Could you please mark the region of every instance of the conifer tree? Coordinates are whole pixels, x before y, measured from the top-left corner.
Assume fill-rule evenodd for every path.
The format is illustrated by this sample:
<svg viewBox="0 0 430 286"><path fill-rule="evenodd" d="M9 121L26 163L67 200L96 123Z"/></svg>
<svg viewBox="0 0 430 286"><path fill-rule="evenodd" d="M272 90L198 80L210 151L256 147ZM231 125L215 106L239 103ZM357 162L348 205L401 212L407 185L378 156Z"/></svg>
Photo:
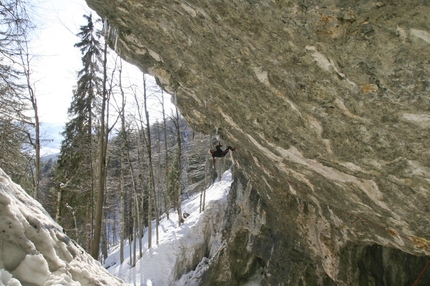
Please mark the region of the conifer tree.
<svg viewBox="0 0 430 286"><path fill-rule="evenodd" d="M77 36L82 40L74 45L81 50L83 68L78 73L78 80L76 90L74 91L72 101L68 111L70 121L66 123L66 127L63 133L64 139L61 146L61 150L56 170L57 182L62 185L58 189L58 197L63 198L63 190L73 191L69 196L73 200L68 199L69 205L79 216L79 222L84 221L87 228L82 232L86 233L86 249L90 252L90 242L92 230L93 213L94 180L95 152L93 133L95 117L97 112L97 104L96 95L102 93L101 88L100 66L102 65L102 54L103 48L99 40L99 36L94 24L91 13L89 16L83 15L87 22L86 26L81 26L80 31ZM63 204L62 199L59 201L59 209ZM63 217L65 213L57 210Z"/></svg>

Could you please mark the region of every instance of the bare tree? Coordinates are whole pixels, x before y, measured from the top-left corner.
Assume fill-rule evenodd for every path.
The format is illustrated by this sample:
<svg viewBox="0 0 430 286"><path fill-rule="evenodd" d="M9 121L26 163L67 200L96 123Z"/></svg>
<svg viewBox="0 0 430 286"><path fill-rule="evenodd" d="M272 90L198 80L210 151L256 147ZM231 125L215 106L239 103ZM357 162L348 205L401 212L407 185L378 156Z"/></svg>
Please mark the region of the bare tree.
<svg viewBox="0 0 430 286"><path fill-rule="evenodd" d="M22 71L18 70L16 64L20 62L22 49L22 45L26 43L29 33L34 27L30 20L27 10L29 3L23 0L5 0L0 2L0 112L0 163L3 169L12 177L14 181L20 184L25 188L30 188L34 183L28 183L28 173L33 170L28 165L28 157L22 151L22 144L26 143L26 123L32 122L30 118L24 114L28 107L24 93L26 86L21 80L26 77Z"/></svg>
<svg viewBox="0 0 430 286"><path fill-rule="evenodd" d="M126 100L125 95L122 84L122 61L119 62L121 66L119 70L119 85L121 96L121 107L119 111L120 115L121 128L120 133L121 138L120 159L120 169L121 167L120 174L120 263L123 263L124 259L124 251L125 229L125 189L124 191L125 185L124 175L125 167L125 156L126 140L125 117L125 112Z"/></svg>
<svg viewBox="0 0 430 286"><path fill-rule="evenodd" d="M167 181L168 176L169 156L168 150L167 131L167 127L165 110L164 95L162 91L161 101L162 107L163 124L164 138L165 158L165 172L166 184L166 188L165 192L163 192L164 196L165 206L165 211L167 219L169 219L169 213L170 207L169 196L167 195L168 185L168 179Z"/></svg>
<svg viewBox="0 0 430 286"><path fill-rule="evenodd" d="M30 131L27 133L30 144L34 149L35 153L34 165L33 182L33 198L38 201L39 197L39 193L40 171L40 151L41 147L40 134L40 125L38 109L36 94L33 85L31 78L31 57L29 52L28 43L27 41L23 41L21 46L20 55L21 63L26 81L26 85L28 93L28 97L27 98L30 102L33 112L34 124L32 124L34 127L34 138Z"/></svg>
<svg viewBox="0 0 430 286"><path fill-rule="evenodd" d="M147 148L149 163L148 161L149 167L149 180L148 203L148 248L151 248L152 244L152 225L153 203L153 195L155 191L155 185L153 165L152 158L152 153L151 134L148 108L147 103L148 97L145 79L143 75L143 85L144 91L143 89L144 101L144 108L146 120L147 142Z"/></svg>
<svg viewBox="0 0 430 286"><path fill-rule="evenodd" d="M141 223L140 212L137 187L137 182L133 166L131 160L130 149L128 140L127 133L123 133L123 139L125 143L125 148L127 155L127 159L130 170L132 181L133 189L134 205L130 198L130 206L135 206L131 208L133 223L133 230L138 229L139 237L140 253L139 257L142 257L141 242L142 225ZM133 263L131 265L135 265L136 260L135 255L136 257L136 247L135 247ZM132 235L134 241L136 240L134 232ZM131 244L131 239L130 242Z"/></svg>
<svg viewBox="0 0 430 286"><path fill-rule="evenodd" d="M163 193L162 180L162 176L161 147L161 142L160 125L157 120L156 124L157 136L158 156L157 161L157 188L155 194L155 200L156 226L155 231L156 229L156 243L158 246L159 242L159 231L160 209L160 193Z"/></svg>
<svg viewBox="0 0 430 286"><path fill-rule="evenodd" d="M177 187L176 202L178 217L178 224L181 225L184 221L182 217L182 211L181 207L182 199L181 201L182 189L181 179L182 169L182 153L181 134L179 118L179 114L177 106L177 101L176 92L175 94L175 107L176 115L173 120L175 126L177 137L177 147L178 145L177 152L177 168L178 178Z"/></svg>
<svg viewBox="0 0 430 286"><path fill-rule="evenodd" d="M102 99L100 118L99 150L98 169L98 188L95 220L94 235L92 246L91 253L94 259L98 259L99 253L100 241L102 224L103 208L106 174L107 135L105 114L107 106L108 95L106 86L107 78L107 41L105 41L103 52L104 53L103 66Z"/></svg>

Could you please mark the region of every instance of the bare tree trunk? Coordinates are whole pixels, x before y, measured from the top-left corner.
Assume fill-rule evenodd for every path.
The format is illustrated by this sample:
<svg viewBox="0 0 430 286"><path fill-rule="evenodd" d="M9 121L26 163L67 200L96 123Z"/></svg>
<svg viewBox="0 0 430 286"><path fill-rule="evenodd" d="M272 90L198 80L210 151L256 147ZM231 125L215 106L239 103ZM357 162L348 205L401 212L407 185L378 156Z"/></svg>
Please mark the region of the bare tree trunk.
<svg viewBox="0 0 430 286"><path fill-rule="evenodd" d="M125 189L124 191L125 182L124 178L125 162L124 161L126 144L125 115L125 96L122 85L122 60L121 62L121 67L119 71L119 85L121 93L121 98L122 98L120 114L121 122L121 141L120 160L120 164L121 168L120 173L120 263L122 264L124 260L124 250L125 228Z"/></svg>
<svg viewBox="0 0 430 286"><path fill-rule="evenodd" d="M62 216L63 197L63 189L67 187L69 183L74 179L70 178L69 180L64 183L62 182L57 188L57 200L56 213L56 217L55 219L58 224L60 224L62 220L61 214Z"/></svg>
<svg viewBox="0 0 430 286"><path fill-rule="evenodd" d="M86 205L86 219L85 217L86 235L85 237L86 241L86 251L87 253L91 253L92 246L91 243L91 238L92 220L92 204L87 202ZM77 240L79 244L79 238L77 235Z"/></svg>
<svg viewBox="0 0 430 286"><path fill-rule="evenodd" d="M40 171L40 124L38 110L37 100L35 92L31 82L31 76L30 63L31 61L27 44L26 39L23 43L24 45L20 51L21 55L21 59L26 79L27 88L29 95L29 100L31 104L34 114L34 122L35 134L34 141L30 133L28 136L30 140L30 143L33 147L35 151L34 173L33 178L33 198L38 201L39 197L39 193Z"/></svg>
<svg viewBox="0 0 430 286"><path fill-rule="evenodd" d="M102 261L104 261L106 260L108 255L107 251L108 245L108 237L107 233L108 229L106 221L106 213L103 214L104 218L102 221L102 229L103 231L101 233L101 243Z"/></svg>
<svg viewBox="0 0 430 286"><path fill-rule="evenodd" d="M138 214L136 212L133 217L133 230L132 234L133 238L133 249L134 249L133 253L132 262L132 266L135 266L136 264L136 241L137 243L136 235L136 231L135 231L137 227L136 227ZM137 205L134 209L136 210L138 208Z"/></svg>
<svg viewBox="0 0 430 286"><path fill-rule="evenodd" d="M134 233L133 224L130 225L130 222L128 226L128 230L129 248L129 264L132 265L132 259L133 255L132 242L134 239L133 237ZM132 198L130 196L129 200L129 223L133 217Z"/></svg>
<svg viewBox="0 0 430 286"><path fill-rule="evenodd" d="M34 187L34 198L35 200L39 200L40 176L40 124L39 120L37 103L36 98L33 92L32 90L34 101L32 102L35 115L35 166Z"/></svg>
<svg viewBox="0 0 430 286"><path fill-rule="evenodd" d="M159 242L159 226L160 214L159 210L160 204L160 192L163 192L161 185L161 144L160 127L158 123L157 125L157 130L158 150L158 158L157 179L158 182L157 185L157 190L155 193L155 203L156 223L156 243L158 246Z"/></svg>
<svg viewBox="0 0 430 286"><path fill-rule="evenodd" d="M89 158L91 183L90 196L89 208L90 214L89 213L90 222L90 226L86 229L87 233L88 247L88 253L91 253L92 246L91 244L91 240L93 236L94 232L94 221L95 217L94 213L95 209L94 205L95 201L95 166L93 151L94 151L93 146L92 134L93 124L93 118L92 109L91 106L88 113L89 117L88 135L89 140L88 144L89 152Z"/></svg>
<svg viewBox="0 0 430 286"><path fill-rule="evenodd" d="M130 208L130 217L133 221L132 229L129 234L130 265L134 266L136 262L136 231L138 232L139 242L139 258L143 257L142 246L142 237L143 233L140 213L141 211L139 205L138 193L137 186L137 181L134 170L131 160L130 150L130 146L127 134L125 128L125 98L124 93L121 85L121 91L123 100L122 104L123 108L122 107L121 123L122 127L123 143L125 144L124 149L126 154L127 162L129 166L132 181L133 191L133 200L131 197L129 202ZM138 162L140 159L138 153ZM132 250L134 245L134 252ZM140 163L139 165L139 171L140 169ZM134 204L132 203L134 198ZM136 99L136 93L135 96ZM143 184L142 187L143 190Z"/></svg>
<svg viewBox="0 0 430 286"><path fill-rule="evenodd" d="M143 74L144 98L144 108L146 120L147 142L147 148L149 163L149 179L148 202L148 249L152 247L152 225L153 203L153 199L152 197L155 190L155 183L154 176L152 159L151 142L151 135L149 118L149 114L147 106L147 98L146 81Z"/></svg>
<svg viewBox="0 0 430 286"><path fill-rule="evenodd" d="M138 135L139 135L138 146L137 151L138 149L138 154L137 159L138 157L139 176L139 180L141 187L142 191L141 210L138 215L142 222L138 225L139 231L139 247L140 255L143 255L142 251L143 225L144 218L145 200L145 196L144 189L145 191L144 174L144 166L143 162L144 158L144 154L143 152L144 148L141 145L142 142L146 144L147 140L146 140L141 111L138 98L136 92L134 95L139 118L137 125L139 130Z"/></svg>
<svg viewBox="0 0 430 286"><path fill-rule="evenodd" d="M143 163L144 157L143 148L141 145L141 141L146 142L145 135L144 137L143 130L143 126L139 132L139 137L137 144L138 148L137 146L138 155L137 153L138 165L138 178L139 178L138 182L136 180L136 184L139 182L142 190L140 204L141 204L139 214L138 212L138 217L140 222L138 226L139 240L139 247L140 255L142 255L143 250L142 248L142 244L144 224L144 218L145 202L144 197L145 199L145 191L146 185L145 187L144 172L144 161Z"/></svg>
<svg viewBox="0 0 430 286"><path fill-rule="evenodd" d="M110 100L114 84L113 82L115 75L117 65L117 61L115 61L115 65L110 78L109 88L106 92L106 99L105 108L106 112L105 119L104 148L104 171L103 176L104 182L103 184L106 192L108 192L107 183L107 167L109 164L110 157L108 151L109 134L110 132L116 124L118 117L113 126L109 128L110 108ZM102 227L102 242L101 246L103 258L103 262L107 259L108 255L108 249L110 236L109 235L109 231L111 228L111 224L105 211L105 213L101 215L103 216ZM108 213L111 213L110 208L112 207L112 203L109 199L109 193L103 197L105 197L103 205L108 208ZM107 44L105 48L107 54ZM106 80L107 82L107 75Z"/></svg>
<svg viewBox="0 0 430 286"><path fill-rule="evenodd" d="M169 163L167 137L167 126L165 112L164 95L162 91L162 107L164 136L165 152L165 175L166 181L165 192L163 192L164 196L165 207L165 211L167 219L169 220L170 202L168 194L167 196L168 184L168 179L167 181L168 175L168 165Z"/></svg>
<svg viewBox="0 0 430 286"><path fill-rule="evenodd" d="M120 263L122 264L124 260L124 251L125 229L125 192L124 187L125 183L124 178L124 171L125 165L124 163L123 150L121 150L121 160L120 181Z"/></svg>
<svg viewBox="0 0 430 286"><path fill-rule="evenodd" d="M143 73L143 83L144 105L144 109L146 121L146 145L148 154L149 176L148 204L148 216L147 220L148 224L147 228L148 238L148 248L152 248L152 222L153 204L153 200L152 196L154 191L155 185L154 175L153 170L152 163L151 140L151 135L149 117L149 113L147 107L147 98L146 81ZM135 93L135 99L137 107L137 110L139 114L140 123L142 124L143 119L138 99ZM140 132L144 132L144 128L142 127Z"/></svg>
<svg viewBox="0 0 430 286"><path fill-rule="evenodd" d="M178 150L177 154L178 166L178 172L177 193L177 202L178 222L179 227L184 221L182 217L181 202L182 202L181 198L182 190L181 178L182 170L182 164L181 159L182 155L181 138L180 128L179 121L179 114L177 106L176 96L176 92L175 95L176 117L174 121L177 133L177 138Z"/></svg>
<svg viewBox="0 0 430 286"><path fill-rule="evenodd" d="M78 227L76 215L74 211L73 210L72 214L74 222L75 236L78 238L79 233L78 232ZM79 242L79 241L77 238L78 244Z"/></svg>
<svg viewBox="0 0 430 286"><path fill-rule="evenodd" d="M135 216L133 217L133 221L136 221L137 225L136 229L136 225L134 225L134 231L138 228L139 236L139 257L140 259L143 255L141 247L141 228L142 228L141 224L140 213L138 196L137 187L137 182L136 178L134 174L134 170L131 162L131 158L129 150L130 150L128 143L127 136L124 137L126 143L126 147L125 149L127 154L127 158L129 166L132 179L133 190L134 202L134 206ZM133 232L133 236L135 240L135 235Z"/></svg>
<svg viewBox="0 0 430 286"><path fill-rule="evenodd" d="M99 252L100 240L102 223L103 209L105 183L106 169L106 156L107 146L106 137L105 116L107 97L106 80L107 82L107 41L105 41L104 51L103 72L103 81L102 104L100 118L99 150L98 171L98 193L97 200L95 221L94 236L91 253L94 259L98 260Z"/></svg>
<svg viewBox="0 0 430 286"><path fill-rule="evenodd" d="M62 199L63 191L61 186L58 186L57 189L57 197L56 214L55 219L58 224L61 224L61 214L62 208L61 210L62 204Z"/></svg>

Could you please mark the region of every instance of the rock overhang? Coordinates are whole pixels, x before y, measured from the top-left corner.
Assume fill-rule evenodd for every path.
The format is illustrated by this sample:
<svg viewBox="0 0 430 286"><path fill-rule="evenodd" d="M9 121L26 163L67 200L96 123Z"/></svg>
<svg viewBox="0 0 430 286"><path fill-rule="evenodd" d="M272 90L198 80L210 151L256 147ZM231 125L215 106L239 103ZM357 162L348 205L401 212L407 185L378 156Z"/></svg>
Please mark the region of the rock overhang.
<svg viewBox="0 0 430 286"><path fill-rule="evenodd" d="M113 1L87 0L88 4L116 28L118 37L111 42L121 56L157 78L158 83L167 91L177 96L177 102L182 114L195 129L209 133L217 128L223 139L239 147L235 154L236 168L258 193L265 206L270 227L284 232L292 223L283 223L283 216L296 219L297 232L308 237L304 242L334 280L333 266L339 261L323 258L337 255L340 250L350 244L377 244L394 248L416 255L430 255L430 226L424 222L429 211L430 163L430 80L429 5L418 1L401 1L397 3L385 1L229 1ZM313 231L309 224L318 225Z"/></svg>

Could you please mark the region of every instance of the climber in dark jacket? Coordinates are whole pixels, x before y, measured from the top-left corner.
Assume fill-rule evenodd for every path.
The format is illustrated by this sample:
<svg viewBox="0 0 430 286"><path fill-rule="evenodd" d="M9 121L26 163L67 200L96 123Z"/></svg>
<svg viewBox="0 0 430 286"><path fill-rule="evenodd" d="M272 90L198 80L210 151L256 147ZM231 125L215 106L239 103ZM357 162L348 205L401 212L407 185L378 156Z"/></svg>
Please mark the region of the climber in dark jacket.
<svg viewBox="0 0 430 286"><path fill-rule="evenodd" d="M214 165L215 161L215 157L219 157L219 158L223 157L227 154L229 150L233 151L236 149L229 146L223 151L221 148L222 146L219 141L218 145L216 145L216 150L212 149L210 149L210 154L211 154L213 158L212 160Z"/></svg>

